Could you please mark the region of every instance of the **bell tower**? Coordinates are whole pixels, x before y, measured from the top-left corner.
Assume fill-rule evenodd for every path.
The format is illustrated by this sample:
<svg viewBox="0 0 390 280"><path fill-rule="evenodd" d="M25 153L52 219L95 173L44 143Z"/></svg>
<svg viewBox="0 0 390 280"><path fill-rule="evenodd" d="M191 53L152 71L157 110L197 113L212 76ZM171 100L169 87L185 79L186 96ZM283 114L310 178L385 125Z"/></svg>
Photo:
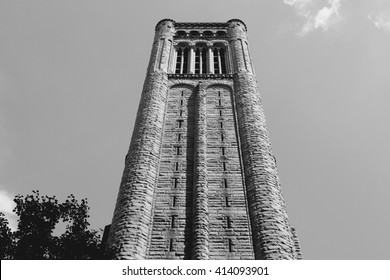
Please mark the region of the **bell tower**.
<svg viewBox="0 0 390 280"><path fill-rule="evenodd" d="M289 223L277 173L275 159L272 152L259 91L249 50L246 24L236 18L225 23L181 23L166 18L157 24L148 68L132 137L107 243L118 250L116 257L126 259L300 259L301 254L297 237Z"/></svg>

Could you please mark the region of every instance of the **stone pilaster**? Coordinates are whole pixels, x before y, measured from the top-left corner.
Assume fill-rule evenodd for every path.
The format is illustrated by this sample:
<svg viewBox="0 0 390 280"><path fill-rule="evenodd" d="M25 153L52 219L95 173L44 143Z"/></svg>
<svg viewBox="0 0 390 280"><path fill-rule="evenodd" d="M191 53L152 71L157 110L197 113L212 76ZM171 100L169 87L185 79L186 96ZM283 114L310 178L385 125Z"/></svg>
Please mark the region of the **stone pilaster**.
<svg viewBox="0 0 390 280"><path fill-rule="evenodd" d="M147 75L145 81L129 150L126 158L124 171L115 209L107 245L119 249L115 258L128 259L145 259L147 252L147 247L152 221L152 215L153 195L158 171L164 119L168 87L168 65L172 46L174 30L174 22L170 20L162 20L157 25Z"/></svg>
<svg viewBox="0 0 390 280"><path fill-rule="evenodd" d="M196 107L195 111L196 117L195 149L194 170L194 183L193 196L194 200L193 205L193 224L192 228L193 234L192 255L192 259L209 259L209 211L208 198L209 192L207 174L207 164L206 160L207 154L207 123L206 116L207 118L206 105L206 92L202 85L201 81L199 84L198 91L196 98Z"/></svg>
<svg viewBox="0 0 390 280"><path fill-rule="evenodd" d="M228 30L229 42L233 55L234 91L236 103L237 116L240 138L247 193L248 206L252 229L255 257L257 259L294 259L294 243L291 230L286 213L285 204L281 193L279 179L277 174L276 165L272 152L261 101L260 95L250 59L245 24L239 20L230 20Z"/></svg>

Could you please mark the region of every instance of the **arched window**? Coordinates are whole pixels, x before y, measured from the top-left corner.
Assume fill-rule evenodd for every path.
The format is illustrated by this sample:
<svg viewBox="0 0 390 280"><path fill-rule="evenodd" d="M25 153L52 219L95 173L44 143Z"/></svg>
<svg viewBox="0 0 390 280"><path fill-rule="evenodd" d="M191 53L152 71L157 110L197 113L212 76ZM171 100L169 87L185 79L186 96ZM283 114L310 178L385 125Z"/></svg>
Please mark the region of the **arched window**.
<svg viewBox="0 0 390 280"><path fill-rule="evenodd" d="M222 44L218 43L212 46L207 46L207 44L203 42L198 42L190 51L190 47L181 43L176 47L177 57L176 55L175 74L225 74L229 71L228 68L227 51L226 47Z"/></svg>
<svg viewBox="0 0 390 280"><path fill-rule="evenodd" d="M213 37L214 35L212 31L204 31L203 34L204 37Z"/></svg>
<svg viewBox="0 0 390 280"><path fill-rule="evenodd" d="M181 30L179 32L178 30L176 34L178 35L176 36L182 37L186 37L186 35L187 35L185 31Z"/></svg>
<svg viewBox="0 0 390 280"><path fill-rule="evenodd" d="M226 32L224 31L217 31L216 34L218 36L226 36Z"/></svg>
<svg viewBox="0 0 390 280"><path fill-rule="evenodd" d="M214 73L215 74L225 74L227 73L226 62L226 52L224 48L222 47L214 47L213 52Z"/></svg>
<svg viewBox="0 0 390 280"><path fill-rule="evenodd" d="M177 50L176 68L175 71L176 74L187 74L188 72L188 59L189 61L188 55L189 57L189 51L188 47L179 47Z"/></svg>
<svg viewBox="0 0 390 280"><path fill-rule="evenodd" d="M197 31L190 31L190 36L193 37L199 37L199 34L201 34Z"/></svg>
<svg viewBox="0 0 390 280"><path fill-rule="evenodd" d="M182 50L180 47L177 51L177 55L176 66L175 72L176 74L180 74L181 70L181 62L183 54Z"/></svg>
<svg viewBox="0 0 390 280"><path fill-rule="evenodd" d="M207 72L207 51L206 47L196 47L195 52L195 74L206 74Z"/></svg>

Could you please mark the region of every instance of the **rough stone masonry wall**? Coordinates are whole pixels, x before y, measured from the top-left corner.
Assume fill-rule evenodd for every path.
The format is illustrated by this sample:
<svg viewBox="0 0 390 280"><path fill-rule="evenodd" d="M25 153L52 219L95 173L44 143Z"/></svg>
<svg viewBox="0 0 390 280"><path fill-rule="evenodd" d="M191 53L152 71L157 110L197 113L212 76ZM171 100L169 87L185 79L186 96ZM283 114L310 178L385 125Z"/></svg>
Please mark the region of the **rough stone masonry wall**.
<svg viewBox="0 0 390 280"><path fill-rule="evenodd" d="M209 206L209 217L210 221L209 230L209 245L210 259L254 259L254 257L245 191L240 161L240 157L232 96L233 96L232 81L228 80L223 84L213 81L208 84L207 91L207 164L209 196L208 202Z"/></svg>
<svg viewBox="0 0 390 280"><path fill-rule="evenodd" d="M188 85L179 85L169 89L164 124L164 128L161 153L160 165L154 199L153 223L147 259L191 259L191 243L192 205L194 146L194 103L195 87Z"/></svg>
<svg viewBox="0 0 390 280"><path fill-rule="evenodd" d="M165 109L167 96L167 89L168 78L167 73L169 56L171 49L174 31L172 21L166 20L160 22L157 26L148 69L141 98L129 151L126 157L125 166L108 240L108 246L118 248L116 258L127 259L142 259L146 257L152 219L152 203L159 163Z"/></svg>
<svg viewBox="0 0 390 280"><path fill-rule="evenodd" d="M237 115L245 175L249 210L251 222L255 255L256 259L294 259L294 241L281 192L274 158L272 152L259 92L257 85L250 58L245 26L240 20L231 20L229 22L228 34L234 62L234 86Z"/></svg>

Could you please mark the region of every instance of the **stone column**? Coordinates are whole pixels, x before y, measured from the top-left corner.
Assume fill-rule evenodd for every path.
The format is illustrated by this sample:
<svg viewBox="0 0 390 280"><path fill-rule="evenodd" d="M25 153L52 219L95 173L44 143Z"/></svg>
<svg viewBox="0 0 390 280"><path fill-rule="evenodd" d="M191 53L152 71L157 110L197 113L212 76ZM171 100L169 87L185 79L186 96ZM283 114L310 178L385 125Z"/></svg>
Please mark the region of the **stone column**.
<svg viewBox="0 0 390 280"><path fill-rule="evenodd" d="M217 51L218 62L218 66L219 74L222 74L222 67L220 53L220 48L218 48Z"/></svg>
<svg viewBox="0 0 390 280"><path fill-rule="evenodd" d="M189 74L194 74L195 72L195 59L194 46L192 46L194 45L190 46L189 55Z"/></svg>
<svg viewBox="0 0 390 280"><path fill-rule="evenodd" d="M147 74L144 84L134 129L128 153L125 162L125 166L108 239L108 246L116 250L115 257L119 259L146 259L149 233L151 229L153 197L157 178L163 129L163 125L168 89L168 62L173 40L174 28L174 21L166 19L159 22L156 27L156 31Z"/></svg>
<svg viewBox="0 0 390 280"><path fill-rule="evenodd" d="M212 46L208 46L208 58L207 62L208 72L210 74L214 74L214 68L213 55L213 51Z"/></svg>
<svg viewBox="0 0 390 280"><path fill-rule="evenodd" d="M203 62L203 56L202 54L203 48L199 47L199 73L202 74L203 72L202 66Z"/></svg>
<svg viewBox="0 0 390 280"><path fill-rule="evenodd" d="M196 98L196 120L195 143L194 174L193 205L193 219L192 230L193 234L192 255L192 259L201 260L209 259L209 220L208 197L207 165L206 161L207 145L206 101L206 91L203 87L200 81Z"/></svg>
<svg viewBox="0 0 390 280"><path fill-rule="evenodd" d="M256 259L294 259L294 244L291 229L286 212L285 204L282 196L274 158L272 152L264 114L257 82L250 63L247 45L246 26L241 20L229 20L228 34L231 49L234 55L234 92L236 105L237 117L247 192L248 208L251 222L255 256Z"/></svg>
<svg viewBox="0 0 390 280"><path fill-rule="evenodd" d="M181 48L181 54L180 69L180 74L183 74L184 58L185 53L184 48Z"/></svg>

